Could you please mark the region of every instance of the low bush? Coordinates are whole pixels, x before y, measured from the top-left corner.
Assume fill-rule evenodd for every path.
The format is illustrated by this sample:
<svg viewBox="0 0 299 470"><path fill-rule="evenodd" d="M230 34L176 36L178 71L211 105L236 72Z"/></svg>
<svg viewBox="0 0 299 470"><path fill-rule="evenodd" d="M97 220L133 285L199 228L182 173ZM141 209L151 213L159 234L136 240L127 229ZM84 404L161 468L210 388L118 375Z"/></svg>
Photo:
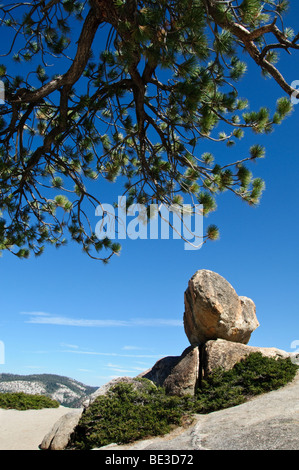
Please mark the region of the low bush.
<svg viewBox="0 0 299 470"><path fill-rule="evenodd" d="M149 381L142 379L144 387L136 389L132 384L118 383L104 396L100 396L84 411L68 448L86 450L106 445L110 443L127 443L147 437L166 434L174 427L181 425L183 421L191 423L192 417L195 413L207 413L240 404L244 402L255 395L277 389L291 381L299 368L288 359L275 359L263 357L260 353L253 353L236 365L229 372L221 369L216 370L206 379L202 381L201 386L194 397L188 396L182 397L166 395L165 390L160 387L156 387Z"/></svg>
<svg viewBox="0 0 299 470"><path fill-rule="evenodd" d="M52 408L56 408L60 406L58 402L46 396L40 395L33 395L27 394L23 392L17 393L0 393L0 408L5 409L26 410L33 409Z"/></svg>
<svg viewBox="0 0 299 470"><path fill-rule="evenodd" d="M290 359L274 358L264 357L260 352L256 352L249 355L238 363L230 371L225 371L220 368L215 370L207 379L202 381L201 387L199 388L193 404L195 413L206 413L233 406L244 402L256 395L278 389L292 380L298 370L298 366L292 363Z"/></svg>
<svg viewBox="0 0 299 470"><path fill-rule="evenodd" d="M146 379L140 379L144 381L145 387L141 390L136 390L132 384L120 383L111 388L107 395L98 397L90 407L84 412L76 429L71 446L73 448L84 450L106 445L112 442L125 443L152 436L161 435L169 432L172 427L180 425L182 416L185 412L182 399L175 396L167 396L163 388L154 386Z"/></svg>

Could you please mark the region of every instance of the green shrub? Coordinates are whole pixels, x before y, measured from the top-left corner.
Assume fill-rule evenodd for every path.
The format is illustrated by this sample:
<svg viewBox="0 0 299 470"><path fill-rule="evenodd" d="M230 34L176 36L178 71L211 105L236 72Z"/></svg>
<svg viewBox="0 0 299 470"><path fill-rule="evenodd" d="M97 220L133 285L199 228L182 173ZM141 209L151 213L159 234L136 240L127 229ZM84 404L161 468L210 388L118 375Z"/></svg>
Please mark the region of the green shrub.
<svg viewBox="0 0 299 470"><path fill-rule="evenodd" d="M32 395L21 392L16 393L0 393L0 408L7 409L23 410L34 409L51 408L55 408L59 407L59 403L55 400L43 395Z"/></svg>
<svg viewBox="0 0 299 470"><path fill-rule="evenodd" d="M183 401L179 397L166 395L164 389L160 387L148 386L141 390L135 390L132 384L120 383L111 388L106 396L99 396L89 408L83 414L77 427L75 433L71 446L81 450L104 446L112 442L122 443L126 443L151 436L162 435L168 433L171 428L180 424L182 415L185 413L182 406Z"/></svg>
<svg viewBox="0 0 299 470"><path fill-rule="evenodd" d="M188 396L183 397L173 396L168 396L163 388L152 385L150 381L142 378L144 387L136 389L132 384L118 383L104 396L99 396L83 414L76 428L69 446L73 449L85 450L106 445L110 443L128 443L140 439L167 433L174 427L182 424L183 418L188 418L187 422L191 422L190 418L196 413L207 413L240 404L255 395L279 388L293 379L298 369L289 359L275 359L263 357L260 353L253 353L229 370L217 369L208 378L203 380L200 388L194 397Z"/></svg>
<svg viewBox="0 0 299 470"><path fill-rule="evenodd" d="M206 413L233 406L244 402L254 396L263 393L275 390L291 381L294 377L298 368L289 358L285 359L279 358L279 359L264 357L260 352L256 352L249 355L238 363L229 371L225 371L220 368L214 371L207 379L202 381L202 385L197 394L193 404L195 413Z"/></svg>

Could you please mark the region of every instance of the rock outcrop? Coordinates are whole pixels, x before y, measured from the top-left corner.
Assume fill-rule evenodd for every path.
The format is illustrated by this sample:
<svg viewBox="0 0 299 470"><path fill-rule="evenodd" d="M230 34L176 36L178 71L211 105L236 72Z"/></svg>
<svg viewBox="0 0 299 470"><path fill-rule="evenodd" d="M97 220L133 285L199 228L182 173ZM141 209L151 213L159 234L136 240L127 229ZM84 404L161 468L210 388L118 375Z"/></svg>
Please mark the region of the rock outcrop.
<svg viewBox="0 0 299 470"><path fill-rule="evenodd" d="M185 332L192 346L202 344L209 340L214 340L220 338L225 340L247 344L252 333L259 325L256 315L256 310L254 302L250 299L246 297L239 297L235 290L226 279L214 272L207 270L198 270L189 281L187 290L185 292L185 301L184 324Z"/></svg>
<svg viewBox="0 0 299 470"><path fill-rule="evenodd" d="M180 396L187 395L193 395L198 385L200 361L199 356L200 352L198 347L188 347L182 354L181 356L173 356L162 358L148 371L138 376L149 379L158 386L163 386L167 394Z"/></svg>
<svg viewBox="0 0 299 470"><path fill-rule="evenodd" d="M206 377L218 368L222 368L227 371L251 353L260 352L263 356L277 358L275 359L291 357L291 354L276 348L255 347L221 339L207 341L204 345L198 346L191 346L186 349L181 356L174 356L162 358L149 370L139 375L152 381L155 385L164 387L167 394L180 396L187 395L194 395L202 377Z"/></svg>
<svg viewBox="0 0 299 470"><path fill-rule="evenodd" d="M82 413L82 410L77 410L72 412L71 412L64 415L58 420L48 434L44 438L42 442L39 446L41 450L64 450L66 447L74 430L78 423Z"/></svg>
<svg viewBox="0 0 299 470"><path fill-rule="evenodd" d="M228 341L220 339L207 341L204 347L204 355L202 367L203 367L203 375L206 376L212 373L212 371L219 367L225 370L229 370L233 368L235 364L239 362L251 353L260 352L263 356L277 359L290 357L290 354L282 350L275 348L256 347Z"/></svg>

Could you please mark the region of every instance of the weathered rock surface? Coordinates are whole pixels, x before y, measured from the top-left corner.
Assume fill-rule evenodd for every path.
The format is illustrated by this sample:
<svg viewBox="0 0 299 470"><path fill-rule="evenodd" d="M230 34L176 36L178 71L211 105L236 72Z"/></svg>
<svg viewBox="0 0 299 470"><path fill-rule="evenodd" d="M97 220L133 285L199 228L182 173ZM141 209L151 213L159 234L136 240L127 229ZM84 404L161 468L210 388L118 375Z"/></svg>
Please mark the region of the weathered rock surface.
<svg viewBox="0 0 299 470"><path fill-rule="evenodd" d="M157 384L155 385L165 387L166 393L170 395L175 395L182 396L188 394L194 395L196 389L199 375L199 366L200 364L199 351L198 347L192 347L192 346L185 349L181 356L172 356L163 358L156 363L153 368L138 376L146 378Z"/></svg>
<svg viewBox="0 0 299 470"><path fill-rule="evenodd" d="M171 395L175 395L182 396L187 394L194 395L195 392L198 386L199 373L200 361L200 352L198 347L188 347L183 353L179 361L172 370L170 375L166 378L163 385L165 388L167 394Z"/></svg>
<svg viewBox="0 0 299 470"><path fill-rule="evenodd" d="M230 370L237 363L250 354L256 352L260 352L263 356L277 358L286 358L290 356L290 354L282 350L275 348L256 347L219 339L207 341L204 347L204 355L203 374L206 375L210 374L213 370L219 367L223 368L225 370Z"/></svg>
<svg viewBox="0 0 299 470"><path fill-rule="evenodd" d="M40 446L40 450L63 450L67 445L69 441L70 437L78 423L82 413L82 410L78 409L78 410L68 413L62 416L55 424L51 430L44 438Z"/></svg>
<svg viewBox="0 0 299 470"><path fill-rule="evenodd" d="M184 322L185 332L192 346L204 343L209 340L220 338L225 340L247 344L250 338L251 334L259 325L256 315L256 310L254 302L250 299L246 297L239 297L235 290L226 279L214 272L207 270L198 270L189 281L188 286L184 298L185 303Z"/></svg>
<svg viewBox="0 0 299 470"><path fill-rule="evenodd" d="M172 369L179 363L181 356L167 356L158 360L153 366L153 367L142 373L137 376L140 377L146 378L150 380L158 386L162 386L167 378L171 373Z"/></svg>

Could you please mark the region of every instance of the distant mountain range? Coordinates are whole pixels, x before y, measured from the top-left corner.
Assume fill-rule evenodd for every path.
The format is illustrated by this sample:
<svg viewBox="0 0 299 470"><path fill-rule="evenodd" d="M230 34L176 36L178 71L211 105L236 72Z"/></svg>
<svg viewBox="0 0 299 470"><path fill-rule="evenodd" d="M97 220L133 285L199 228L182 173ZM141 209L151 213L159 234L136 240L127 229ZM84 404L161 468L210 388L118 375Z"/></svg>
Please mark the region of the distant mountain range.
<svg viewBox="0 0 299 470"><path fill-rule="evenodd" d="M62 405L67 407L78 408L82 406L82 401L99 387L88 386L73 379L66 377L53 374L44 374L20 375L5 373L0 373L0 393L7 393L22 392L30 394L38 394L47 396L58 401Z"/></svg>

